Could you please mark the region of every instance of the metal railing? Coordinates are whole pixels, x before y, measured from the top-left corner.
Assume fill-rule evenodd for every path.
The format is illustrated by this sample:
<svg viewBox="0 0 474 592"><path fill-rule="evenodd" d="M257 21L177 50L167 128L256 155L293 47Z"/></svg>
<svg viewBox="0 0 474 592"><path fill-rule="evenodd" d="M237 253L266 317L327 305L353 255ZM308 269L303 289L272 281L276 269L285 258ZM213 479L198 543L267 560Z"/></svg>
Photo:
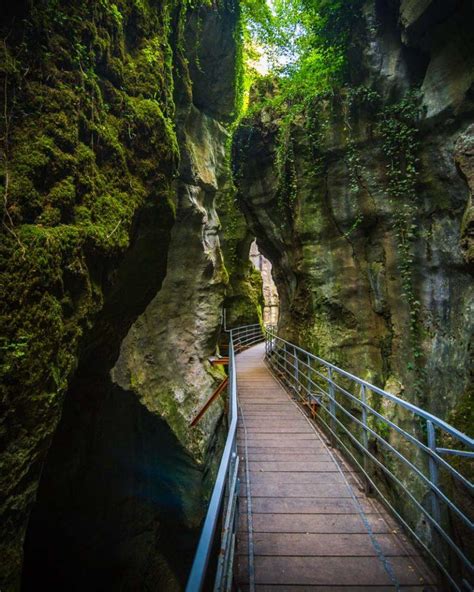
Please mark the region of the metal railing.
<svg viewBox="0 0 474 592"><path fill-rule="evenodd" d="M264 335L261 326L257 324L242 326L231 330L231 338L234 344L235 352L237 353L242 350L264 340Z"/></svg>
<svg viewBox="0 0 474 592"><path fill-rule="evenodd" d="M473 485L464 474L462 463L474 458L474 440L437 417L416 406L357 377L279 337L274 332L266 331L266 362L296 398L317 411L316 420L357 466L367 483L380 497L436 564L456 591L473 590L468 579L473 570L472 562L458 540L454 540L452 524L454 519L461 529L472 534L474 522L455 501L453 482L472 496Z"/></svg>
<svg viewBox="0 0 474 592"><path fill-rule="evenodd" d="M205 586L218 592L231 590L236 531L238 512L237 506L239 487L238 470L239 466L236 439L238 415L236 367L235 358L237 352L265 339L260 325L248 325L229 330L228 403L228 432L217 475L186 588L186 592L200 592ZM217 567L213 561L218 535L220 540L217 550ZM219 523L223 524L219 534L218 527ZM213 573L215 569L214 583L211 584Z"/></svg>

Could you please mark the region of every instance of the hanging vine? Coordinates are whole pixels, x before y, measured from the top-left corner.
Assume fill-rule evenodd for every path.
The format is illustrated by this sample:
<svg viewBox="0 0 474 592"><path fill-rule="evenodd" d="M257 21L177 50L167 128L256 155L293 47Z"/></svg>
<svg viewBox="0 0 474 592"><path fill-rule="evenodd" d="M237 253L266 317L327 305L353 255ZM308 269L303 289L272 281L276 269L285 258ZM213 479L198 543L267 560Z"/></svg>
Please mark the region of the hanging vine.
<svg viewBox="0 0 474 592"><path fill-rule="evenodd" d="M419 160L417 156L419 148L417 121L419 114L419 104L417 92L411 91L398 103L386 107L381 113L380 131L383 139L382 149L386 159L386 170L390 200L394 217L400 271L402 286L402 295L408 304L410 318L409 322L411 346L414 363L408 362L408 369L416 373L415 387L420 391L423 380L423 371L418 363L422 355L422 327L420 315L421 304L417 297L413 278L414 262L414 247L418 234L418 227L416 223L416 213L418 166Z"/></svg>
<svg viewBox="0 0 474 592"><path fill-rule="evenodd" d="M276 152L275 164L278 183L278 209L280 214L281 228L283 228L285 220L291 221L293 218L293 211L297 198L297 176L295 163L294 142L292 135L291 124L290 119L285 119L279 130L278 140Z"/></svg>

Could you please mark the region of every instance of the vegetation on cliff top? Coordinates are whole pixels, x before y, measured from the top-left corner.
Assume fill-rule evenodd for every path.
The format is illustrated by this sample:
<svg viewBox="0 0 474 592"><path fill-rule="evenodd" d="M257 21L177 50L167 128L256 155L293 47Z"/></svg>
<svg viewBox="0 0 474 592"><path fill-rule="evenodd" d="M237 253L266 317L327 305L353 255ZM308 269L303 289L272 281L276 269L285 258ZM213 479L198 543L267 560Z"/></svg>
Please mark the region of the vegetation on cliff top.
<svg viewBox="0 0 474 592"><path fill-rule="evenodd" d="M313 98L332 91L348 80L348 57L349 41L360 20L361 0L276 0L263 8L259 3L244 4L243 12L246 25L247 69L248 84L267 78L277 86L279 92L260 95L250 106L250 111L256 111L266 103L277 107L283 104L293 112ZM269 85L263 81L263 87Z"/></svg>

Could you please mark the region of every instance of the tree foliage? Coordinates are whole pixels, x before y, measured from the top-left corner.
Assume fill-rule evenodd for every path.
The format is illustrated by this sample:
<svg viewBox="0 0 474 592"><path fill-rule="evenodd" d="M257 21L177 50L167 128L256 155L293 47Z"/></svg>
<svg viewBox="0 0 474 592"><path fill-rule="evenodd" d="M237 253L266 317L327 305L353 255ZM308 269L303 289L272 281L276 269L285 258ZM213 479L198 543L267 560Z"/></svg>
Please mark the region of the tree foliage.
<svg viewBox="0 0 474 592"><path fill-rule="evenodd" d="M312 98L332 91L345 81L347 72L347 57L349 41L353 29L357 24L361 10L362 0L273 0L269 5L263 0L247 0L243 6L245 33L246 56L250 65L256 61L256 54L262 54L268 70L267 76L277 80L278 96L273 98L277 102L289 102L296 106ZM260 74L248 66L248 75L256 79Z"/></svg>

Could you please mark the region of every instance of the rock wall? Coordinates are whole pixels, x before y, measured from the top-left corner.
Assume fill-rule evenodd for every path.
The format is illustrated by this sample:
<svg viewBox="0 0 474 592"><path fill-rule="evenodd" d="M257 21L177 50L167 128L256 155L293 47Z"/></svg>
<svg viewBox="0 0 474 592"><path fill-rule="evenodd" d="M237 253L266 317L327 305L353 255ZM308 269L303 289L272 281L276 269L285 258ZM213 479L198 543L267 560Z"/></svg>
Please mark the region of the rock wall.
<svg viewBox="0 0 474 592"><path fill-rule="evenodd" d="M192 8L181 3L129 0L61 3L45 1L10 3L2 16L2 151L4 211L2 222L2 315L0 503L0 588L7 591L19 589L25 533L31 509L35 509L26 544L27 568L23 582L25 590L40 578L63 590L73 554L95 573L98 590L104 581L127 587L154 586L179 589L183 584L204 507L203 464L217 443L211 436L223 410L218 404L193 433L186 424L222 377L206 361L216 346L227 275L219 245L219 223L215 207L215 198L231 189L227 159L228 129L238 110L238 10L234 2ZM65 567L50 578L51 556L61 556ZM163 529L174 525L175 534L163 540ZM152 454L161 442L165 450ZM176 461L174 476L169 459Z"/></svg>
<svg viewBox="0 0 474 592"><path fill-rule="evenodd" d="M278 308L279 304L278 297L278 292L272 276L272 267L270 261L263 256L258 250L255 240L250 247L250 259L255 268L260 272L262 280L262 287L264 304L263 317L263 321L266 326L277 326L278 322Z"/></svg>
<svg viewBox="0 0 474 592"><path fill-rule="evenodd" d="M470 384L473 292L472 271L472 208L469 190L473 108L473 64L469 23L473 19L472 6L464 2L449 6L431 2L365 3L363 29L357 31L350 57L351 83L335 95L316 100L287 126L281 113L265 107L242 122L234 144L239 202L262 253L271 260L280 298L280 333L387 389L424 406L441 417L454 417L458 405L464 406ZM253 100L272 90L267 87L254 90ZM458 69L458 56L462 55L464 65Z"/></svg>
<svg viewBox="0 0 474 592"><path fill-rule="evenodd" d="M211 12L203 8L186 26L186 42L187 56L197 52L196 61L200 68L191 68L189 83L178 86L177 125L181 159L177 184L177 215L172 232L167 264L167 274L160 291L133 325L121 346L120 355L112 371L112 380L124 389L134 392L149 409L164 417L183 443L198 459L202 460L211 434L223 410L219 405L213 406L195 430L190 430L189 425L200 405L204 403L223 374L211 367L208 358L214 353L221 322L221 308L228 279L219 242L219 221L215 207L216 196L221 192L225 194L231 189L230 171L225 149L229 139L228 124L232 122L236 100L236 49L233 35L237 22L236 11Z"/></svg>
<svg viewBox="0 0 474 592"><path fill-rule="evenodd" d="M226 327L230 328L262 322L262 307L264 306L262 276L252 264L249 256L254 237L236 203L236 196L235 187L228 193L222 195L218 203L219 216L222 224L222 247L227 269L229 274L229 283L223 305L225 312Z"/></svg>

